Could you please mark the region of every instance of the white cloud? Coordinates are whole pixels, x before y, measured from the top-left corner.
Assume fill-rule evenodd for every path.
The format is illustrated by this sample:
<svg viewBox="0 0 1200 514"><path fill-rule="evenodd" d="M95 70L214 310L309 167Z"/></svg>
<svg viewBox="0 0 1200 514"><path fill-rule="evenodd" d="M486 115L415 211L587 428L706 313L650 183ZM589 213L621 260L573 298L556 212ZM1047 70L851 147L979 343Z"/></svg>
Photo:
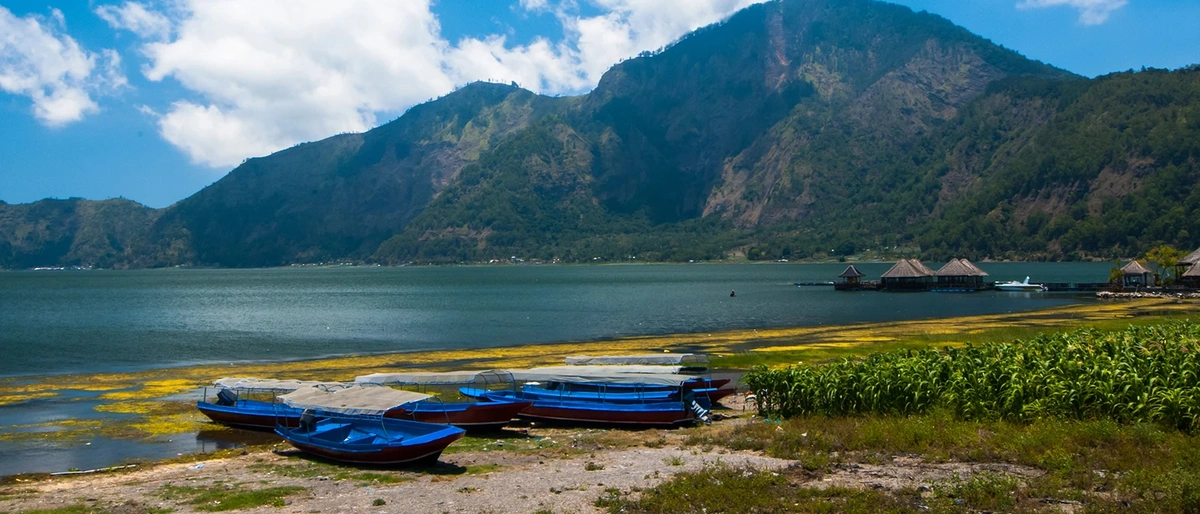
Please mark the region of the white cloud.
<svg viewBox="0 0 1200 514"><path fill-rule="evenodd" d="M34 117L49 126L60 126L82 119L85 115L100 110L90 94L126 85L126 79L121 73L119 55L114 51L105 49L98 56L81 48L73 38L63 33L65 22L62 12L52 8L49 19L32 15L19 18L0 5L0 90L31 98ZM101 70L97 71L97 62L104 64Z"/></svg>
<svg viewBox="0 0 1200 514"><path fill-rule="evenodd" d="M378 2L371 0L345 0L337 2L287 0L252 2L237 0L193 0L186 8L187 15L174 28L174 40L148 43L143 50L150 62L145 72L150 80L174 79L203 97L206 106L177 101L159 118L163 137L187 152L194 161L216 167L234 165L246 157L266 154L302 141L321 139L338 132L363 131L376 125L375 112L399 110L449 91L454 85L440 65L445 43L437 37L439 27L426 1Z"/></svg>
<svg viewBox="0 0 1200 514"><path fill-rule="evenodd" d="M175 102L158 115L161 136L187 153L193 161L219 169L305 141L321 139L335 133L366 130L375 126L377 112L395 112L450 91L456 84L489 79L511 81L538 92L550 94L580 93L594 86L604 71L620 60L667 44L689 31L721 19L757 0L589 0L604 14L581 17L573 1L520 0L521 8L552 11L564 27L564 41L537 39L526 45L511 45L504 34L446 42L428 0L381 2L374 0L260 0L177 0L166 13L152 11L135 2L99 8L95 12L115 27L127 28L147 39L141 50L148 62L143 71L151 81L175 80L198 97ZM169 28L150 20L161 19L171 19Z"/></svg>
<svg viewBox="0 0 1200 514"><path fill-rule="evenodd" d="M1077 9L1080 13L1079 21L1085 25L1096 25L1104 23L1113 12L1127 4L1129 0L1025 0L1016 6L1021 9L1042 8L1048 7L1067 6Z"/></svg>
<svg viewBox="0 0 1200 514"><path fill-rule="evenodd" d="M170 35L171 23L166 16L158 12L149 10L141 3L127 1L119 7L112 5L104 5L96 8L95 13L115 29L122 29L130 31L143 38L158 39L164 39Z"/></svg>

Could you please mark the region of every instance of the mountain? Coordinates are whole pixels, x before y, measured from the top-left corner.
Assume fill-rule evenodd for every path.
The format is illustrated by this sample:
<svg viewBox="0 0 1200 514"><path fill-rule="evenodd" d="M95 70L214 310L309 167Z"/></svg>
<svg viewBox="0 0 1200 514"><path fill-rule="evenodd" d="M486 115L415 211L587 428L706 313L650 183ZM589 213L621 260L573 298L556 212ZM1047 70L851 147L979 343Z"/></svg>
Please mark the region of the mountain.
<svg viewBox="0 0 1200 514"><path fill-rule="evenodd" d="M52 265L69 266L124 267L135 257L133 250L138 241L161 212L131 201L122 199L95 201L73 198L65 200L48 199L29 204L11 205L0 201L0 268L26 268Z"/></svg>
<svg viewBox="0 0 1200 514"><path fill-rule="evenodd" d="M933 15L873 0L781 0L754 5L661 50L618 63L587 96L548 98L508 85L476 83L410 110L398 119L363 134L344 134L247 161L206 189L164 210L106 207L72 200L73 215L43 203L0 208L0 267L71 263L146 267L174 265L267 266L348 258L386 263L479 261L514 256L572 261L716 259L732 254L775 259L848 254L868 248L932 257L1083 259L1135 255L1159 243L1191 248L1199 242L1200 69L1120 73L1091 80L1027 59Z"/></svg>

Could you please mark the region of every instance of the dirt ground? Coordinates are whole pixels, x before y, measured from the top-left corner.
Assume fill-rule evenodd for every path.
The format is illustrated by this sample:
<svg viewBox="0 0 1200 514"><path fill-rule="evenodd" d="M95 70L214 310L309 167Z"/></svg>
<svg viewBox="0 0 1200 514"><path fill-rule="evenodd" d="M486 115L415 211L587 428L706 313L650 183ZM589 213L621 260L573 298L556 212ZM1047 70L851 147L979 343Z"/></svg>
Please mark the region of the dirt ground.
<svg viewBox="0 0 1200 514"><path fill-rule="evenodd" d="M84 506L117 514L151 512L196 512L220 507L215 502L192 503L195 497L171 493L186 488L197 490L256 490L292 486L301 488L283 498L283 507L261 506L235 511L309 514L347 512L410 513L584 513L603 512L593 504L613 488L625 493L652 487L683 471L694 471L713 464L781 470L796 463L755 453L702 448L682 445L685 435L680 430L606 431L600 429L526 428L529 438L557 442L544 450L503 448L505 440L489 441L483 448L444 454L436 466L420 469L369 469L339 466L311 459L283 443L225 457L181 463L148 464L116 472L85 475L22 477L0 488L0 513ZM1041 473L1035 469L1003 464L928 463L916 456L896 456L876 464L841 464L805 485L883 489L920 488L957 476L965 478L978 471L998 472L1028 478ZM719 425L761 422L745 416L720 420Z"/></svg>

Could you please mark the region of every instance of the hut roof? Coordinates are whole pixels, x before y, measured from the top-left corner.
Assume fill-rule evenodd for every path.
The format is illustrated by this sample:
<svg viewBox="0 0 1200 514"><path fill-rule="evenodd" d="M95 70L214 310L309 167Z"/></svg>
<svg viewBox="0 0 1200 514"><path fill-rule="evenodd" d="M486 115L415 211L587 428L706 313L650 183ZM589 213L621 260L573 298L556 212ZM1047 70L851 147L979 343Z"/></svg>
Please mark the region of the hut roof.
<svg viewBox="0 0 1200 514"><path fill-rule="evenodd" d="M932 276L936 273L916 259L901 259L880 277L885 278L911 278Z"/></svg>
<svg viewBox="0 0 1200 514"><path fill-rule="evenodd" d="M1182 264L1194 265L1200 262L1200 248L1197 249L1186 256L1178 260L1177 263Z"/></svg>
<svg viewBox="0 0 1200 514"><path fill-rule="evenodd" d="M864 277L866 275L861 272L853 265L851 263L839 277L846 278Z"/></svg>
<svg viewBox="0 0 1200 514"><path fill-rule="evenodd" d="M1188 267L1187 271L1182 274L1181 277L1200 277L1200 266L1193 266L1189 268Z"/></svg>
<svg viewBox="0 0 1200 514"><path fill-rule="evenodd" d="M1143 266L1137 261L1133 260L1122 268L1122 272L1123 272L1127 275L1135 275L1152 274L1154 273Z"/></svg>
<svg viewBox="0 0 1200 514"><path fill-rule="evenodd" d="M976 276L989 276L989 274L983 270L967 259L963 258L964 259L959 259L963 264L973 269L977 274Z"/></svg>
<svg viewBox="0 0 1200 514"><path fill-rule="evenodd" d="M939 276L986 276L989 275L965 259L953 259L935 273Z"/></svg>

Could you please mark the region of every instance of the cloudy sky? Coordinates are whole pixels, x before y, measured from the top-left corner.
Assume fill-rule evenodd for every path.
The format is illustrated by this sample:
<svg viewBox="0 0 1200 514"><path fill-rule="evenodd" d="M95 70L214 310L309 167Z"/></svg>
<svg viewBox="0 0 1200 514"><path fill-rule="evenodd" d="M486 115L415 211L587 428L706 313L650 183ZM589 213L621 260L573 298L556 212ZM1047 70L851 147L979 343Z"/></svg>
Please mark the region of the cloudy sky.
<svg viewBox="0 0 1200 514"><path fill-rule="evenodd" d="M458 85L477 80L513 81L543 94L581 94L591 89L605 70L620 59L663 46L691 30L719 20L757 0L153 0L132 1L80 0L61 2L0 0L0 200L18 204L48 197L129 198L154 207L166 206L217 180L244 159L345 132L362 132L399 116L407 107L446 94ZM897 0L901 4L939 14L981 35L1033 58L1088 76L1144 67L1176 68L1200 61L1200 0Z"/></svg>

